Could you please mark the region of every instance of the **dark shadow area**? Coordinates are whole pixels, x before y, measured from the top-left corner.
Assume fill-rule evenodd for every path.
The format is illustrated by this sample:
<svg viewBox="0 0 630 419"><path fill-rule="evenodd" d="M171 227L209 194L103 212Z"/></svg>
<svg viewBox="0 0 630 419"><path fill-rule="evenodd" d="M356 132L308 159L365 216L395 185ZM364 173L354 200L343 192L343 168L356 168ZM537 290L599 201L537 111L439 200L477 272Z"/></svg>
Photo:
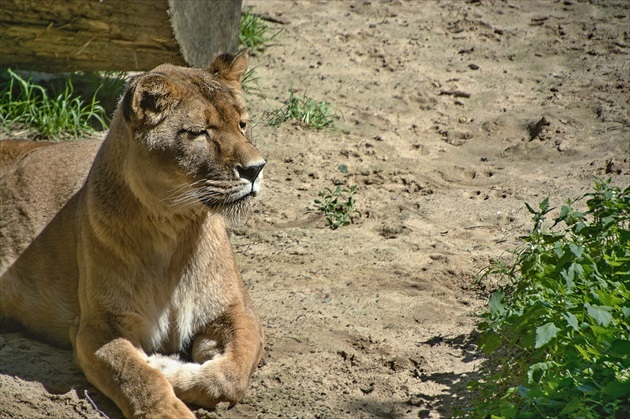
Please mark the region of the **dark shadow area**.
<svg viewBox="0 0 630 419"><path fill-rule="evenodd" d="M409 403L420 408L419 417L429 417L430 411L437 410L444 417L448 418L462 415L464 411L471 407L474 400L475 400L476 394L467 388L469 383L480 378L483 375L476 372L463 374L447 373L438 373L425 376L424 380L438 383L447 386L449 390L442 394L435 396L420 394L413 395Z"/></svg>
<svg viewBox="0 0 630 419"><path fill-rule="evenodd" d="M424 345L435 346L441 344L446 345L458 350L462 351L463 359L466 363L476 361L482 359L482 358L478 350L476 342L479 334L476 330L467 335L462 334L451 338L438 335L423 342Z"/></svg>
<svg viewBox="0 0 630 419"><path fill-rule="evenodd" d="M484 375L481 371L485 363L485 358L477 346L476 341L478 337L478 332L474 331L467 335L462 334L455 337L436 336L422 343L431 346L446 345L461 352L462 359L467 363L472 362L478 363L475 371L466 373L438 373L428 374L419 369L415 371L417 378L423 381L431 381L445 386L449 389L442 394L434 396L419 394L413 395L408 403L419 408L419 417L429 417L431 410L436 410L445 417L461 416L465 410L471 406L476 397L476 392L468 389L468 385L473 381L479 379Z"/></svg>
<svg viewBox="0 0 630 419"><path fill-rule="evenodd" d="M422 364L414 363L416 367L409 372L416 379L423 382L433 382L447 387L443 394L433 395L420 393L412 394L407 401L388 401L364 399L357 399L348 405L346 411L338 413L351 417L390 418L392 419L414 417L425 418L430 417L431 413L437 411L444 417L449 418L462 413L471 406L477 394L467 388L471 381L481 378L483 374L477 371L465 373L427 373ZM454 337L436 336L420 343L431 347L443 345L461 352L459 356L467 363L473 362L478 363L478 371L485 363L485 359L477 347L476 340L478 336L477 331L467 335L462 334ZM383 386L387 386L387 383L379 383Z"/></svg>
<svg viewBox="0 0 630 419"><path fill-rule="evenodd" d="M25 381L41 383L49 394L54 396L65 394L71 391L75 391L79 398L88 401L95 409L110 418L123 418L122 414L115 404L89 383L78 366L74 363L72 350L58 347L33 339L34 336L14 322L1 321L0 326L0 374L18 378ZM5 393L4 397L12 397L10 393ZM2 391L8 392L8 388Z"/></svg>
<svg viewBox="0 0 630 419"><path fill-rule="evenodd" d="M392 419L399 419L412 417L416 417L414 411L417 411L416 407L408 402L392 401L366 400L357 400L354 402L349 404L345 412L338 412L341 414L346 414L343 416L360 418L362 417Z"/></svg>

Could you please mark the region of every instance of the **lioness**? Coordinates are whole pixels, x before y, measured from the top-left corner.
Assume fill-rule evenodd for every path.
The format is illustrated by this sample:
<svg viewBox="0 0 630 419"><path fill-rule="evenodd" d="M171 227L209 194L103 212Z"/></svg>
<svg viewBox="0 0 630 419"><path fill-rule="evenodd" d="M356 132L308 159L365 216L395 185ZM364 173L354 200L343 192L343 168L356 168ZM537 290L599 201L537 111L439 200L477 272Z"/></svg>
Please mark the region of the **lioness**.
<svg viewBox="0 0 630 419"><path fill-rule="evenodd" d="M241 81L248 65L245 53L221 55L205 70L164 65L132 79L114 114L110 131L100 147L83 185L65 203L43 230L31 216L23 221L36 236L24 250L14 221L38 204L38 195L22 199L22 207L3 202L0 242L2 262L21 252L9 267L3 266L0 281L0 313L55 342L72 344L76 360L91 383L116 402L127 418L194 418L186 403L212 408L221 401L233 404L241 399L263 351L263 331L236 266L226 230L226 216L237 215L260 190L264 160L250 141L250 122L241 96ZM4 199L20 192L7 192L10 178L29 176L29 164L49 173L30 173L38 179L32 190L46 196L44 206L60 198L54 192L56 187L73 192L76 170L46 159L58 147L65 147L65 160L74 146L88 149L93 146L79 143L75 145L52 145L31 150L2 177Z"/></svg>

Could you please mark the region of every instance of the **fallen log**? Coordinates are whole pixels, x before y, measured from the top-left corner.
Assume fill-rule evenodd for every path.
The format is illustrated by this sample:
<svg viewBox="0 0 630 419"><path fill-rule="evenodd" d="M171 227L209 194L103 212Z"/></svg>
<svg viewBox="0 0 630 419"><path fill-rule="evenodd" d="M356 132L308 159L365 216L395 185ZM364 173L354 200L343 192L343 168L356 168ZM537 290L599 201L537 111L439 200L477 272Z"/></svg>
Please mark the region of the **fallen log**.
<svg viewBox="0 0 630 419"><path fill-rule="evenodd" d="M46 72L83 71L144 71L166 62L197 67L207 66L217 52L234 51L238 46L238 37L242 0L61 0L46 1L38 0L0 0L0 66Z"/></svg>

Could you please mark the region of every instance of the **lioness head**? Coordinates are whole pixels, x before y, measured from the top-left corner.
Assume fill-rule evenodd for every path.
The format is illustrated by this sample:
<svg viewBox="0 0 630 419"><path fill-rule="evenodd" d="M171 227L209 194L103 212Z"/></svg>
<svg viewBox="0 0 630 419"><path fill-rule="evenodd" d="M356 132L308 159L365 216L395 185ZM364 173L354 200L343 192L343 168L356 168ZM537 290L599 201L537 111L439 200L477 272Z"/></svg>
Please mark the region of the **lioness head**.
<svg viewBox="0 0 630 419"><path fill-rule="evenodd" d="M120 111L126 123L131 144L126 155L126 177L135 195L148 207L169 206L170 212L197 211L204 207L230 214L241 209L260 189L265 161L251 142L250 120L240 95L242 79L247 69L247 57L244 53L219 55L206 70L162 65L149 72L132 79L120 105Z"/></svg>

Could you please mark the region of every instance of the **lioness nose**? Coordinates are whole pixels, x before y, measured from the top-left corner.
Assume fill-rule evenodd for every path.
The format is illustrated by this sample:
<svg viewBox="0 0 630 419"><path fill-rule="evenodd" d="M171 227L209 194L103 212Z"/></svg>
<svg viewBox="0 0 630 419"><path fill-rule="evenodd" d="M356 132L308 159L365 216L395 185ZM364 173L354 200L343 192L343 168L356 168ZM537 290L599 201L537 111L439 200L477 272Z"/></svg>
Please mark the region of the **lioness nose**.
<svg viewBox="0 0 630 419"><path fill-rule="evenodd" d="M257 163L249 166L243 167L239 165L237 167L237 171L240 178L245 179L253 183L259 175L265 165L265 161L261 163Z"/></svg>

